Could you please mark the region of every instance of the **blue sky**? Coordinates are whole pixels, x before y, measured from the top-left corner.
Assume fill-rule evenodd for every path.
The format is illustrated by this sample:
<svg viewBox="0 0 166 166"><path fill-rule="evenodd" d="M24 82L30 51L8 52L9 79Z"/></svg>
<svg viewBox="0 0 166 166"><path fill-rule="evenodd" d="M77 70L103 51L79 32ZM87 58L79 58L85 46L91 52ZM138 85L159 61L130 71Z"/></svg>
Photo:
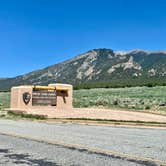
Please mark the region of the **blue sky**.
<svg viewBox="0 0 166 166"><path fill-rule="evenodd" d="M4 0L6 1L0 0L0 55L1 59L0 72L0 77L11 77L22 74L57 63L94 48L111 48L114 50L127 50L139 48L149 50L166 50L166 0Z"/></svg>

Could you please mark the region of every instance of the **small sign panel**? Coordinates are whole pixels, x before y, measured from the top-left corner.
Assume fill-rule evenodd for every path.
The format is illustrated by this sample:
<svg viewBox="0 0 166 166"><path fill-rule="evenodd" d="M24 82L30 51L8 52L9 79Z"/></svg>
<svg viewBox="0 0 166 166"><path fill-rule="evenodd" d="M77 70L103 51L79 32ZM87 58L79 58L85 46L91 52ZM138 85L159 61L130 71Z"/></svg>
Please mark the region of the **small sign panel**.
<svg viewBox="0 0 166 166"><path fill-rule="evenodd" d="M22 95L24 103L27 105L28 105L31 99L31 94L29 92L25 92L24 94L23 92L23 97Z"/></svg>
<svg viewBox="0 0 166 166"><path fill-rule="evenodd" d="M35 106L56 106L57 100L57 96L56 91L33 91L32 96L32 105Z"/></svg>

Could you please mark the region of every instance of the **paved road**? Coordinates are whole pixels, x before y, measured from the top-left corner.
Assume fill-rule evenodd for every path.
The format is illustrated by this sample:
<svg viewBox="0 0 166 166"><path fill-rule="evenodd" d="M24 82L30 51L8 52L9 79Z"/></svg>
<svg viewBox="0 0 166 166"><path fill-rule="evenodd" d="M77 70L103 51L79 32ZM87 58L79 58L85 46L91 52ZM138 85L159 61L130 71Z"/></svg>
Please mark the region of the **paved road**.
<svg viewBox="0 0 166 166"><path fill-rule="evenodd" d="M29 139L23 139L16 137L1 134L3 133L12 134L23 136L26 137L31 137L35 139L44 140L47 142L63 142L67 144L77 144L88 147L101 149L107 151L123 153L131 155L145 158L146 157L153 159L162 161L166 161L166 130L154 129L125 128L121 127L99 126L93 126L70 124L50 124L26 121L22 121L0 120L0 165L46 165L106 165L156 165L152 162L141 162L138 158L138 161L129 159L114 155L105 155L101 153L97 153L87 150L81 150L76 148L72 148L67 146L63 146L62 143L54 145L42 142L33 141Z"/></svg>
<svg viewBox="0 0 166 166"><path fill-rule="evenodd" d="M82 151L75 149L64 147L63 146L51 145L44 143L39 143L39 142L22 139L20 139L8 136L0 135L0 165L10 166L21 165L28 165L55 166L96 166L94 165L101 166L101 165L106 166L110 165L113 166L135 166L149 165L148 161L147 163L138 161L131 161L126 159L122 159L105 155L97 154L86 151ZM152 165L155 165L151 163L150 163Z"/></svg>

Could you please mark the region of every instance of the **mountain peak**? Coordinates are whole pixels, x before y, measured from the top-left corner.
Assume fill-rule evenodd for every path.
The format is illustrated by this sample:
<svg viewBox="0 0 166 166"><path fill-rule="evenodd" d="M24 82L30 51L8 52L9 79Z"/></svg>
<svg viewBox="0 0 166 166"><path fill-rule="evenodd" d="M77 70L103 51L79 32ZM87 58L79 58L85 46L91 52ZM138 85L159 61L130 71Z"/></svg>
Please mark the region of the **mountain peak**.
<svg viewBox="0 0 166 166"><path fill-rule="evenodd" d="M158 54L163 53L161 54L166 54L166 50L155 50L157 51L147 50L136 49L131 51L128 53L134 54L138 54L142 53L147 54L154 54L152 53Z"/></svg>
<svg viewBox="0 0 166 166"><path fill-rule="evenodd" d="M114 53L112 49L104 48L96 48L98 49L93 49L89 52L95 53L99 56L103 56L114 55Z"/></svg>
<svg viewBox="0 0 166 166"><path fill-rule="evenodd" d="M137 49L130 51L113 51L112 49L102 48L97 48L81 54L73 58L61 63L53 65L43 69L36 71L17 77L9 79L0 79L0 89L9 89L11 86L23 84L46 85L50 83L55 82L69 83L75 85L87 83L93 83L97 84L101 82L107 82L111 84L119 82L123 84L128 83L136 79L137 80L135 83L137 86L137 81L141 83L147 81L151 79L153 84L155 80L159 82L158 80L165 83L166 77L166 51L148 51Z"/></svg>
<svg viewBox="0 0 166 166"><path fill-rule="evenodd" d="M114 51L112 49L106 48L94 48L96 49L92 49L92 51L100 52L101 51L107 51L105 52L110 51Z"/></svg>

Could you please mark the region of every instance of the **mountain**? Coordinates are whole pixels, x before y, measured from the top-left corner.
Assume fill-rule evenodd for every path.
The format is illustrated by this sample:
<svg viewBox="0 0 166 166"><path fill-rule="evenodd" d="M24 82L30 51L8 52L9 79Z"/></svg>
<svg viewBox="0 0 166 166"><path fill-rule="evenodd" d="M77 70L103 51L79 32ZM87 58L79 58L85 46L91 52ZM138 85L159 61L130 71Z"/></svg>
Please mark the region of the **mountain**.
<svg viewBox="0 0 166 166"><path fill-rule="evenodd" d="M159 84L166 85L166 51L146 51L142 50L124 51L114 51L111 49L103 49L94 49L87 52L83 54L77 56L71 59L58 64L53 65L43 69L31 72L27 74L15 77L14 78L0 79L0 90L8 90L11 86L18 85L26 84L41 85L45 85L56 82L68 83L79 86L87 86L89 85L98 87L99 86L106 86L110 87L123 86L133 86L149 84Z"/></svg>

